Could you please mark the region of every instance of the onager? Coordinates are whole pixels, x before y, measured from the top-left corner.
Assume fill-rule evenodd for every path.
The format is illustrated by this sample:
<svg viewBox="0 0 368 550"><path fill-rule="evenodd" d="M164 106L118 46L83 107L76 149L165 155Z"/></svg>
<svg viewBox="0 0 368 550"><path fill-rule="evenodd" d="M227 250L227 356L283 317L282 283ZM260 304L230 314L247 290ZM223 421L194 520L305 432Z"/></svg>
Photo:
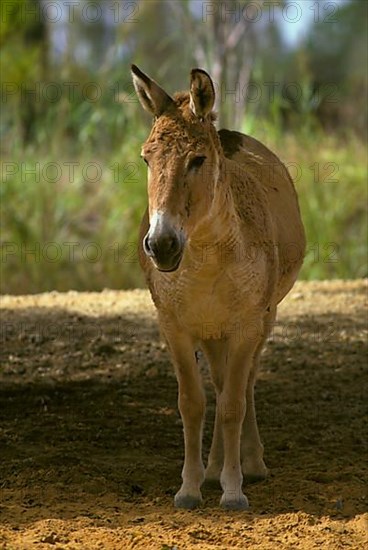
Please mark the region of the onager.
<svg viewBox="0 0 368 550"><path fill-rule="evenodd" d="M158 315L160 328L167 342L178 380L178 404L183 423L185 450L181 487L174 499L176 507L192 509L202 504L201 486L205 479L220 481L223 492L220 504L225 509L247 509L248 501L242 490L243 475L246 482L264 479L267 473L255 414L254 383L262 349L275 320L277 306L293 286L302 263L305 249L305 236L294 185L288 171L276 155L255 139L234 131L215 130L213 110L215 97L214 86L209 74L199 68L191 71L189 93L177 93L172 97L137 67L132 65L133 83L141 104L154 118L153 127L142 149L142 156L148 167L148 208L141 223L139 256ZM198 349L202 350L208 360L216 393L216 413L213 437L206 470L202 461L202 432L205 409L205 397L196 358Z"/></svg>

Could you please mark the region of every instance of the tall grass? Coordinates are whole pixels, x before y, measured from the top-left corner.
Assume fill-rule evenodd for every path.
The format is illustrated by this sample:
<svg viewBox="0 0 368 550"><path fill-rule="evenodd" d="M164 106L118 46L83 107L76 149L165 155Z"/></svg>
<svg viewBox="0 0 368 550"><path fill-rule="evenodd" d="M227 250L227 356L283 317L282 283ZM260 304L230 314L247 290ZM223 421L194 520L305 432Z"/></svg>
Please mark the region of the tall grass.
<svg viewBox="0 0 368 550"><path fill-rule="evenodd" d="M11 161L3 160L1 164L3 179L1 190L1 291L12 293L36 292L52 290L98 290L105 287L125 288L143 285L143 279L137 264L137 228L145 205L146 171L144 163L139 158L140 143L144 140L137 134L124 141L119 150L103 157L85 153L76 158L35 151L17 152L11 156Z"/></svg>
<svg viewBox="0 0 368 550"><path fill-rule="evenodd" d="M300 143L293 138L285 140L288 158L297 163L297 167L289 167L295 175L301 210L306 230L308 247L300 277L304 279L356 278L368 276L367 255L367 223L366 152L362 143L352 138L349 142L339 143L335 138L320 135L319 138L306 141Z"/></svg>
<svg viewBox="0 0 368 550"><path fill-rule="evenodd" d="M139 222L146 205L146 169L139 157L140 147L149 129L132 123L126 126L119 148L94 155L92 145L74 156L69 151L60 153L54 141L45 148L45 142L24 150L21 146L14 147L2 161L1 212L2 235L1 280L1 292L18 294L53 290L99 290L105 288L129 288L143 285L143 280L137 261L136 248ZM301 276L305 279L350 278L367 276L366 236L367 232L366 206L366 155L364 146L355 137L342 141L335 137L303 129L293 134L281 135L272 125L249 119L244 130L263 141L280 155L294 177L308 240L308 248Z"/></svg>

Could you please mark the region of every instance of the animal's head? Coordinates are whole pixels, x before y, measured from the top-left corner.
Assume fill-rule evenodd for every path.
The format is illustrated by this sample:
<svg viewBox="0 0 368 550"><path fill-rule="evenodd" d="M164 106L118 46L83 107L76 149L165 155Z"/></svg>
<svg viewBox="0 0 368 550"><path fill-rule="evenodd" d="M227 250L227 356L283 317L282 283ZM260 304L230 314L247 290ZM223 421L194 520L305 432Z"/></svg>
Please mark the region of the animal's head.
<svg viewBox="0 0 368 550"><path fill-rule="evenodd" d="M174 271L179 266L187 240L210 212L215 188L220 172L221 150L216 129L213 124L214 116L212 112L215 96L213 83L209 75L201 69L192 69L190 76L190 93L178 93L171 97L154 81L133 65L132 70L133 83L141 104L155 119L149 136L142 148L142 156L148 167L149 230L144 238L143 245L144 251L152 260L157 268L162 271Z"/></svg>

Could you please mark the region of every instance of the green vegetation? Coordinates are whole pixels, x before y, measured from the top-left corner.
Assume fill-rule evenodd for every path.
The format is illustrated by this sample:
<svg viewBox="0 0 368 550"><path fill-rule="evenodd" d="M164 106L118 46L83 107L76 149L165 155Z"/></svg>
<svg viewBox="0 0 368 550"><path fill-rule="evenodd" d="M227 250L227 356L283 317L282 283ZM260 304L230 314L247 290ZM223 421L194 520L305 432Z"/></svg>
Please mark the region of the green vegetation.
<svg viewBox="0 0 368 550"><path fill-rule="evenodd" d="M291 143L288 139L278 153L283 156L295 180L302 214L307 236L307 251L300 277L304 279L356 278L368 276L366 237L367 233L366 194L366 151L364 145L358 140L352 138L348 143L340 142L335 138L322 134L312 136L307 140L291 138Z"/></svg>
<svg viewBox="0 0 368 550"><path fill-rule="evenodd" d="M138 106L130 84L129 63L132 58L170 91L182 88L191 66L200 64L190 48L184 47L185 67L171 52L180 48L181 36L174 30L180 28L160 2L160 17L167 25L168 33L163 40L149 23L153 2L142 4L142 21L134 26L116 26L115 46L124 43L129 51L125 58L86 64L72 58L77 40L90 44L92 59L99 59L101 52L96 36L103 35L103 29L81 23L80 13L70 25L70 48L60 63L51 60L48 23L24 18L18 9L25 4L37 5L37 0L13 0L13 12L0 36L2 47L1 65L3 114L0 127L1 133L1 292L23 293L53 290L98 290L104 288L127 288L143 285L136 252L139 221L146 207L146 168L140 157L140 147L148 133L150 122ZM367 222L366 213L366 190L365 103L366 75L360 71L357 60L365 57L362 3L352 1L340 9L339 22L333 25L316 24L307 39L294 51L286 51L274 25L262 41L248 76L230 73L238 64L226 64L228 73L221 75L231 86L235 79L263 92L260 99L241 104L224 103L222 115L229 125L261 140L283 159L295 180L308 239L308 248L301 277L307 279L367 277L368 273L366 247ZM339 26L353 25L352 12L359 15L355 34L344 32L344 55L340 54L341 44L335 50L331 46ZM207 27L197 21L192 35L202 40ZM300 95L292 97L290 83L297 83ZM277 82L271 100L266 82ZM191 24L191 10L186 10L185 27ZM336 63L336 55L341 56L343 68ZM143 36L138 47L134 36Z"/></svg>
<svg viewBox="0 0 368 550"><path fill-rule="evenodd" d="M148 128L140 128L139 132L128 134L120 150L104 157L84 156L75 160L74 174L71 160L66 157L35 154L33 150L12 157L14 165L3 161L2 172L18 170L4 180L1 191L2 215L2 248L1 279L3 291L16 293L20 290L30 292L57 289L98 290L104 288L126 288L144 284L137 261L136 249L139 221L145 207L146 181L146 167L139 157L140 147ZM308 249L301 275L303 279L351 278L367 276L366 251L366 158L364 145L356 137L345 143L321 133L306 137L289 134L273 141L255 131L253 135L262 139L279 154L288 167L295 180L308 239Z"/></svg>

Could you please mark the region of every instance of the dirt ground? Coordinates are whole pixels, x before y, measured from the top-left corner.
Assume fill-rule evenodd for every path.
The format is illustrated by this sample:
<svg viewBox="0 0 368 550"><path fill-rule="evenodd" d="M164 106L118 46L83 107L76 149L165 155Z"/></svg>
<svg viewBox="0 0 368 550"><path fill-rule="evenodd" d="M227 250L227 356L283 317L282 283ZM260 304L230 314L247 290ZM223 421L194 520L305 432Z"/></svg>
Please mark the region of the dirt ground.
<svg viewBox="0 0 368 550"><path fill-rule="evenodd" d="M366 374L367 282L337 282L298 283L279 309L279 318L266 350L257 386L258 418L270 474L268 480L245 488L251 507L248 512L226 512L219 509L220 489L203 486L204 507L196 511L178 511L173 508L173 497L180 484L183 451L181 422L177 410L176 382L164 344L160 341L155 313L147 291L50 294L1 298L0 445L0 550L23 549L143 549L147 550L222 549L363 549L368 547L367 478L367 381ZM206 365L200 360L209 399L203 450L208 453L214 408L213 393Z"/></svg>

